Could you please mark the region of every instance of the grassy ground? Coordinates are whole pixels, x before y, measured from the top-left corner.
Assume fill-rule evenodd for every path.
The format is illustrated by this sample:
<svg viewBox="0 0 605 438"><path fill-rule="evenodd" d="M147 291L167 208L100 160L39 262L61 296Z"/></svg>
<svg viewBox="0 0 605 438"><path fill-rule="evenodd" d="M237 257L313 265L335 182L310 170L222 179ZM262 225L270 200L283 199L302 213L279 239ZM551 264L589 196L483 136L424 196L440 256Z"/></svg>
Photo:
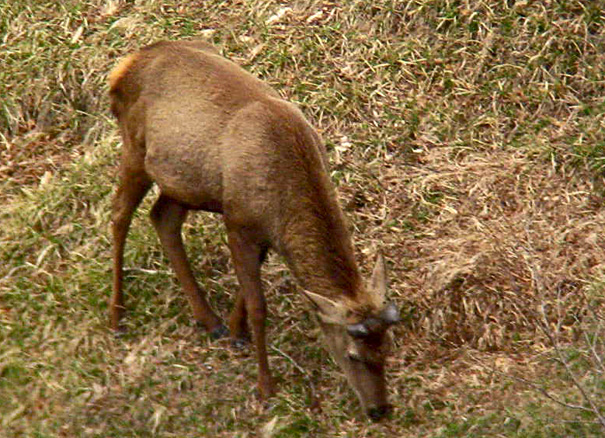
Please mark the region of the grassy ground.
<svg viewBox="0 0 605 438"><path fill-rule="evenodd" d="M603 345L605 242L604 174L605 168L605 17L599 2L579 1L297 1L14 1L0 0L0 202L0 435L10 437L98 436L319 437L600 436L605 396ZM286 97L298 103L326 139L342 203L353 226L360 262L368 268L380 248L390 262L393 299L402 306L405 322L395 330L396 344L389 375L395 411L390 421L372 425L364 419L351 391L322 348L313 322L279 258L271 258L264 272L270 309L270 359L281 389L268 410L255 401L255 360L249 352L238 353L196 331L185 303L147 219L151 195L135 218L127 249L128 335L116 340L107 328L107 303L110 292L110 209L120 142L108 111L106 75L120 56L155 40L201 37L217 44L225 54L276 87ZM185 231L193 264L220 314L227 314L236 285L219 217L192 214Z"/></svg>

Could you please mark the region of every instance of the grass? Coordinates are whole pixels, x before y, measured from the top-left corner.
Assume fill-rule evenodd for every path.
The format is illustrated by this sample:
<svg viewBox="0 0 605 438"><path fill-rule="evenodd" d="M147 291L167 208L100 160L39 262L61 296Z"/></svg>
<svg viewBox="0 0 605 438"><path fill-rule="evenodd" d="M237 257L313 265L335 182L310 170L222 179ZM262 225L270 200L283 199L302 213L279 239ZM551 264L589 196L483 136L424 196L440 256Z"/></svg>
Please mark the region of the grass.
<svg viewBox="0 0 605 438"><path fill-rule="evenodd" d="M604 414L603 343L605 212L603 208L605 16L593 2L454 1L360 1L343 4L312 0L290 4L269 0L242 2L11 1L0 1L0 182L0 428L5 436L151 436L268 437L337 436L528 437L599 436L603 431L575 381ZM395 412L389 422L374 425L365 420L350 389L319 343L319 334L285 267L273 256L264 270L270 310L270 360L281 389L268 410L257 402L254 394L255 360L250 352L238 353L196 331L187 306L147 218L152 195L137 213L127 247L128 334L116 340L107 329L107 299L110 293L110 208L120 144L108 107L106 75L121 56L155 40L195 37L211 40L230 57L298 103L326 140L341 200L352 225L361 265L369 266L377 249L382 249L390 263L392 297L402 306L405 323L396 329L390 383ZM227 314L236 285L219 217L196 213L188 222L184 233L198 278L221 314Z"/></svg>

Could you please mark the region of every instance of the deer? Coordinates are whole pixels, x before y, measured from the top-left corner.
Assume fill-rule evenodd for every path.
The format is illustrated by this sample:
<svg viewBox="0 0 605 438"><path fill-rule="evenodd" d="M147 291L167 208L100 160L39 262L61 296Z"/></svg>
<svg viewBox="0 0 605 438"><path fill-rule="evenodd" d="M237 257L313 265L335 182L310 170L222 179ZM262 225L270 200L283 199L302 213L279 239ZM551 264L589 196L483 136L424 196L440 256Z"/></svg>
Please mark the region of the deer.
<svg viewBox="0 0 605 438"><path fill-rule="evenodd" d="M388 284L384 257L378 255L370 282L364 281L356 262L351 235L329 174L327 150L322 140L297 107L284 99L271 87L219 53L213 45L202 41L161 41L145 47L123 58L108 76L111 110L116 118L122 141L117 187L112 209L113 259L113 291L109 304L111 328L117 332L123 329L120 322L124 312L123 281L124 249L133 214L153 184L159 188L159 195L149 214L164 252L192 308L194 320L214 339L228 336L234 345L244 345L252 339L258 365L258 394L264 402L275 394L276 388L268 361L265 326L267 307L261 281L261 266L269 250L275 251L285 262L317 317L327 348L344 373L369 418L378 421L392 410L388 400L385 371L393 336L389 328L400 321L399 310L387 297ZM197 284L184 247L181 229L190 209L222 214L235 273L240 287L226 326L207 302L205 291Z"/></svg>

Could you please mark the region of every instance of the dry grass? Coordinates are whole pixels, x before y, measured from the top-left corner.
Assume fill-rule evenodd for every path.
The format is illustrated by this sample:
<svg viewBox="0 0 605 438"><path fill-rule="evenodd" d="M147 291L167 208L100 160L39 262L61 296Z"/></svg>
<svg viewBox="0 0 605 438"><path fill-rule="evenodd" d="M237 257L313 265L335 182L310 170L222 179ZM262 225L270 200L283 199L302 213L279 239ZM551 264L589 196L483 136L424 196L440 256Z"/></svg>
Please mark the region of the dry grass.
<svg viewBox="0 0 605 438"><path fill-rule="evenodd" d="M544 392L567 405L591 406L574 384L578 381L604 414L603 345L605 110L605 16L597 3L580 1L313 1L139 1L32 2L24 0L1 5L0 170L3 227L0 236L0 429L5 436L348 436L598 436L597 416L544 398ZM360 262L369 267L378 248L390 259L393 297L402 305L406 323L398 328L390 378L396 411L390 422L376 425L365 422L349 389L316 340L319 335L282 263L273 257L264 271L270 306L271 362L282 388L269 410L257 404L253 391L255 359L197 335L189 319L189 312L145 216L150 199L137 217L127 247L130 333L122 340L113 339L107 328L106 305L110 280L109 214L119 142L107 105L105 77L120 56L157 39L203 37L219 45L226 54L300 104L328 142L335 181L355 233ZM236 285L218 217L195 215L185 229L192 260L217 309L226 314Z"/></svg>

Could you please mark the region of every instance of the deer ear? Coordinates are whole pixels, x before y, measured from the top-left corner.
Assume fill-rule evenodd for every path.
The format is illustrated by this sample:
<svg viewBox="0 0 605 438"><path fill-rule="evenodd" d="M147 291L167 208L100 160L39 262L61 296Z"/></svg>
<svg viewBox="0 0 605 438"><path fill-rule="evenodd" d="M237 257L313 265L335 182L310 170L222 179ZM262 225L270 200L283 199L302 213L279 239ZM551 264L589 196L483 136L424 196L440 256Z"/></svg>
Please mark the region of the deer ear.
<svg viewBox="0 0 605 438"><path fill-rule="evenodd" d="M385 303L387 294L388 284L387 276L384 258L382 254L378 254L377 258L370 283L369 288L370 293L376 297L378 302Z"/></svg>
<svg viewBox="0 0 605 438"><path fill-rule="evenodd" d="M315 293L303 290L303 295L307 297L317 309L319 311L319 315L322 320L329 323L344 324L345 320L346 309L344 305L331 299Z"/></svg>

